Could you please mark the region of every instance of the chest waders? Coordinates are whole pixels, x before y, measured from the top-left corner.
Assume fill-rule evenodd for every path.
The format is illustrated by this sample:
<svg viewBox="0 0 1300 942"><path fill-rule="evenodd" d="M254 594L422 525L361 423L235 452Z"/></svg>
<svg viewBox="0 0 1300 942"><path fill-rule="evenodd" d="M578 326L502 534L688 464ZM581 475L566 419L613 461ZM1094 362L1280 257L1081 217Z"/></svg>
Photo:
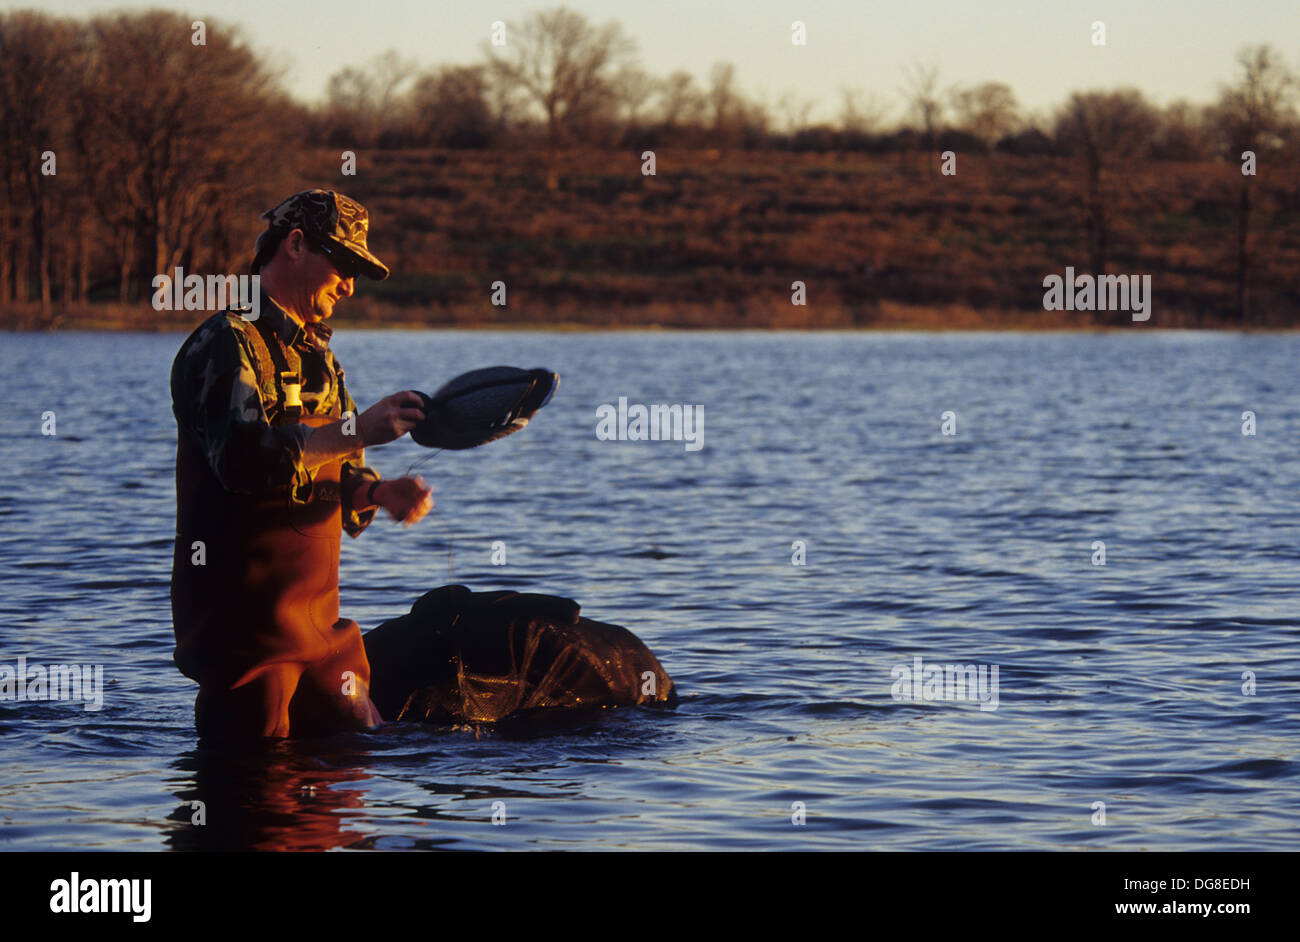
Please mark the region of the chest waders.
<svg viewBox="0 0 1300 942"><path fill-rule="evenodd" d="M197 443L181 435L177 458L178 517L171 596L178 668L201 685L195 706L198 734L218 738L314 734L370 726L380 720L367 696L370 672L357 622L339 617L338 571L342 529L339 481L342 457L315 468L307 502L292 502L286 488L267 494L251 495L228 493L213 473ZM340 420L338 399L326 415L301 415L297 387L301 381L301 362L291 371L284 346L261 317L247 334L257 349L260 386L272 425L299 423L314 428ZM196 565L196 541L204 543L202 565Z"/></svg>

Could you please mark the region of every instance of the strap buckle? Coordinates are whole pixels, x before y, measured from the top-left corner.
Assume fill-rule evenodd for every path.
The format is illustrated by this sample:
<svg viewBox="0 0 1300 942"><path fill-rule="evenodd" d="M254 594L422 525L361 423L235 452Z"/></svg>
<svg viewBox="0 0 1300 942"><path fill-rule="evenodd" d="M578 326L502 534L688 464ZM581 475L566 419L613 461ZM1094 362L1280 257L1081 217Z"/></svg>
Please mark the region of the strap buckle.
<svg viewBox="0 0 1300 942"><path fill-rule="evenodd" d="M302 402L300 396L302 382L301 373L297 371L282 371L278 373L280 387L283 393L283 408L286 413L296 416L302 413Z"/></svg>

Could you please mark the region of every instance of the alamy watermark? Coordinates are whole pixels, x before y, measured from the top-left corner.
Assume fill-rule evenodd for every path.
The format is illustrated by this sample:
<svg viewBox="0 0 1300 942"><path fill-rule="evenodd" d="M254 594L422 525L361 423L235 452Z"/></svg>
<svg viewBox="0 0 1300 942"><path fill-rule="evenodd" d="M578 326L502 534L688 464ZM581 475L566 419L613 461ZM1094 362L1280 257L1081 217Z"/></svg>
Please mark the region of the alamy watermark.
<svg viewBox="0 0 1300 942"><path fill-rule="evenodd" d="M1043 299L1043 309L1049 311L1131 311L1133 322L1149 321L1151 310L1151 275L1094 275L1086 273L1076 275L1073 266L1066 266L1064 277L1052 273L1044 278L1042 285L1046 290Z"/></svg>
<svg viewBox="0 0 1300 942"><path fill-rule="evenodd" d="M602 404L596 410L596 438L601 441L684 441L686 451L699 451L703 446L704 409L702 405L629 404L626 396L620 396L617 407L611 404Z"/></svg>
<svg viewBox="0 0 1300 942"><path fill-rule="evenodd" d="M47 667L38 664L29 666L25 656L19 656L16 667L0 663L0 701L38 701L65 700L84 703L86 711L99 711L103 705L103 665L70 665L58 664Z"/></svg>
<svg viewBox="0 0 1300 942"><path fill-rule="evenodd" d="M113 879L82 878L78 871L72 871L68 879L56 879L50 883L51 896L49 906L52 913L129 913L135 923L149 922L151 918L151 902L152 880L147 878Z"/></svg>
<svg viewBox="0 0 1300 942"><path fill-rule="evenodd" d="M891 675L894 679L891 692L894 700L919 702L942 701L966 701L978 703L980 711L995 711L999 703L999 665L953 664L924 666L922 656L913 656L912 665L900 664L891 668Z"/></svg>
<svg viewBox="0 0 1300 942"><path fill-rule="evenodd" d="M226 310L238 311L246 320L256 321L260 315L260 275L209 275L187 274L178 266L171 275L165 274L156 275L150 284L154 291L152 303L155 310L221 311Z"/></svg>

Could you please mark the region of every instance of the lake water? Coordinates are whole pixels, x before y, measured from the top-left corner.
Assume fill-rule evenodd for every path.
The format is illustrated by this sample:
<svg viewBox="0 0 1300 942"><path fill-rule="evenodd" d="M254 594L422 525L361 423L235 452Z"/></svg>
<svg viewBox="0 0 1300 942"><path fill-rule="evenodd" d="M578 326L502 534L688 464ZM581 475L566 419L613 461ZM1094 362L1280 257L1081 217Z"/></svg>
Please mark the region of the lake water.
<svg viewBox="0 0 1300 942"><path fill-rule="evenodd" d="M588 616L629 626L655 651L683 695L676 711L627 709L531 732L400 726L241 757L195 749L192 684L173 667L168 587L174 519L175 431L167 380L182 334L0 334L0 368L13 385L0 424L0 457L9 475L0 494L0 664L103 664L103 710L65 702L0 702L0 849L332 848L925 849L1293 849L1300 830L1300 639L1296 579L1300 558L1300 407L1294 383L1300 336L1129 331L1107 334L488 333L351 331L342 322L333 341L360 407L401 388L431 390L461 370L499 363L553 368L564 378L555 399L521 434L472 452L438 454L419 469L435 489L436 511L411 530L382 519L342 550L342 611L367 629L403 611L427 588L449 582L575 597ZM597 441L596 408L619 400L704 406L703 444ZM998 666L998 704L895 699L894 668L922 663ZM367 455L384 476L398 476L426 453L406 439ZM192 825L192 800L205 801L207 825ZM505 542L507 565L491 565L492 541ZM41 435L43 412L55 412L56 435ZM1257 415L1257 435L1242 435L1245 410ZM943 412L955 412L956 435L942 433ZM806 564L793 565L794 541L805 541Z"/></svg>

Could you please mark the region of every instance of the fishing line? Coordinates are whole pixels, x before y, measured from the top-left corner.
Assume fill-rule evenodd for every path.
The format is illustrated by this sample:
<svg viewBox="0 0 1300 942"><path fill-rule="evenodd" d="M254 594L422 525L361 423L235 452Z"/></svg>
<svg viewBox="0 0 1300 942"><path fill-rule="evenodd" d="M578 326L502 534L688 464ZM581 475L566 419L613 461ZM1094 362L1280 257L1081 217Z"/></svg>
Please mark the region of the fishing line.
<svg viewBox="0 0 1300 942"><path fill-rule="evenodd" d="M425 466L446 449L437 448L413 462L406 471L405 476L409 478L418 467ZM444 525L443 530L447 534L446 541L448 553L447 578L451 579L454 568L454 535L450 533L450 528Z"/></svg>
<svg viewBox="0 0 1300 942"><path fill-rule="evenodd" d="M409 466L405 475L409 477L416 468L428 462L441 453L445 449L439 448L418 459Z"/></svg>
<svg viewBox="0 0 1300 942"><path fill-rule="evenodd" d="M435 545L439 543L444 544L448 555L447 560L447 579L453 578L454 570L454 546L456 534L448 522L448 518L440 518L440 528L444 536L440 538L435 538ZM417 467L425 466L434 458L446 449L439 448L418 459L409 466L405 476L410 477ZM487 536L480 536L479 539L488 540ZM467 535L461 534L463 538L468 539Z"/></svg>

